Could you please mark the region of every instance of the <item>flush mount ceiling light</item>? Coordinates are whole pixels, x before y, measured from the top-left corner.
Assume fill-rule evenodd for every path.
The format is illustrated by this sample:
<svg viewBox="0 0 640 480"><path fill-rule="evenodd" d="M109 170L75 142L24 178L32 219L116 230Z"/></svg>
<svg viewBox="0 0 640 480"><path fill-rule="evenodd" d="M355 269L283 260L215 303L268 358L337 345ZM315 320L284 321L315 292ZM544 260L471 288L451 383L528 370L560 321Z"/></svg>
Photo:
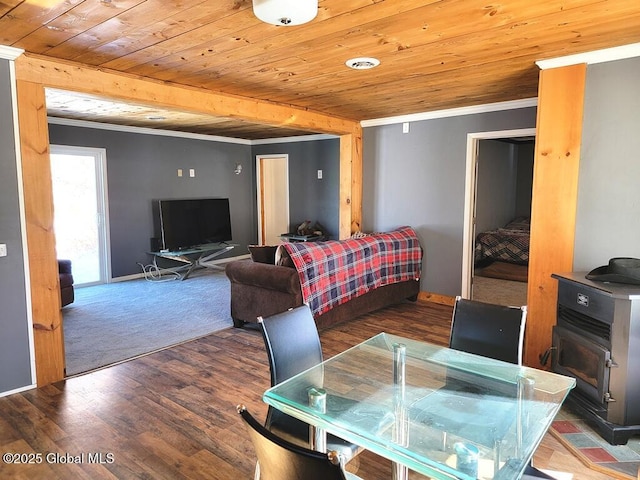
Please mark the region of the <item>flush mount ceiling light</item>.
<svg viewBox="0 0 640 480"><path fill-rule="evenodd" d="M318 8L318 0L253 0L253 11L256 17L264 22L275 25L293 26L303 24L312 20L316 17Z"/></svg>
<svg viewBox="0 0 640 480"><path fill-rule="evenodd" d="M353 69L360 70L364 70L373 68L379 65L381 63L378 59L370 57L359 57L357 58L353 58L346 61L345 64L349 67Z"/></svg>

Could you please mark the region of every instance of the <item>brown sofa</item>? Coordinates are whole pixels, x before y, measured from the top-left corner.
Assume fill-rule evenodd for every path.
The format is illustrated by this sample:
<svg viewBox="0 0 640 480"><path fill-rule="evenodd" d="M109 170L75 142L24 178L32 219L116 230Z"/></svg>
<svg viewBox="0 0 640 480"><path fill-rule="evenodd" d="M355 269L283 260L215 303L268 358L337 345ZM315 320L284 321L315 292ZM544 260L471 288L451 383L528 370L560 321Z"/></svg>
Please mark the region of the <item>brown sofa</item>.
<svg viewBox="0 0 640 480"><path fill-rule="evenodd" d="M234 326L241 327L247 322L256 323L258 316L269 316L302 304L303 300L298 272L295 268L256 262L250 259L229 262L224 269L231 284L231 310ZM365 294L354 298L316 317L317 328L324 328L329 326L407 299L415 301L419 292L419 280L411 280L379 287Z"/></svg>
<svg viewBox="0 0 640 480"><path fill-rule="evenodd" d="M256 323L258 316L266 317L303 304L304 300L298 270L289 262L271 258L264 258L264 252L255 251L250 248L252 259L234 261L227 264L225 270L231 284L231 314L234 326L241 327L246 323ZM420 290L420 279L411 279L378 287L338 305L314 317L319 328L323 328L407 299L415 301ZM256 247L264 249L270 247Z"/></svg>

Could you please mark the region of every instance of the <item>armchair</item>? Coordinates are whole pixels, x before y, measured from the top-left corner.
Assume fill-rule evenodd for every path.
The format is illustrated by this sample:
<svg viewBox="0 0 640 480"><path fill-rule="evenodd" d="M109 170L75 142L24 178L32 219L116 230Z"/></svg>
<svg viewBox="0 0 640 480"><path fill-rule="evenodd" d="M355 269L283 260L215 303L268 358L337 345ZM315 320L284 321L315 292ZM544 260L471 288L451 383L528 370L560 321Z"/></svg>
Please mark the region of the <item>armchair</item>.
<svg viewBox="0 0 640 480"><path fill-rule="evenodd" d="M69 260L58 260L59 280L60 285L61 307L64 307L74 302L74 291L71 261Z"/></svg>

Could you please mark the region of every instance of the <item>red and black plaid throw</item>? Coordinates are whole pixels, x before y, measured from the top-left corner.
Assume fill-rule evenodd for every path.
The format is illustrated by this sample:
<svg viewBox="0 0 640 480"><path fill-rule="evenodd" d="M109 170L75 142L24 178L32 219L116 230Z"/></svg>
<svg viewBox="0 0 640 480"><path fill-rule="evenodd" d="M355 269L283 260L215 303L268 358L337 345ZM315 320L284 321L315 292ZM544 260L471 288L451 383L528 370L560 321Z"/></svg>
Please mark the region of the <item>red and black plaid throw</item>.
<svg viewBox="0 0 640 480"><path fill-rule="evenodd" d="M380 286L420 278L421 272L422 250L415 231L410 227L403 227L391 232L375 234L360 238L337 241L288 243L284 245L299 273L304 303L308 303L315 317L340 304Z"/></svg>

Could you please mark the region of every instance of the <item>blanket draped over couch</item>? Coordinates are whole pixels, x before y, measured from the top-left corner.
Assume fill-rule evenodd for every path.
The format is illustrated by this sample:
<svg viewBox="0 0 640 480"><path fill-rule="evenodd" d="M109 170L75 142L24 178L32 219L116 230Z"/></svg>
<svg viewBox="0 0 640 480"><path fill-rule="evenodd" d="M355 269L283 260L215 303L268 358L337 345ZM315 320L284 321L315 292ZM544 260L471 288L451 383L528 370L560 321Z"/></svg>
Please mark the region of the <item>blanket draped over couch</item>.
<svg viewBox="0 0 640 480"><path fill-rule="evenodd" d="M416 300L420 289L422 250L414 230L409 227L403 227L394 231L338 241L287 243L277 246L256 246L250 249L252 258L229 262L224 269L231 285L231 313L235 327L242 327L246 322L255 323L258 316L266 317L306 303L311 307L318 327L323 328L405 300Z"/></svg>
<svg viewBox="0 0 640 480"><path fill-rule="evenodd" d="M334 307L382 286L405 281L419 279L421 274L422 250L416 232L410 227L403 227L391 232L365 236L361 238L313 243L287 243L283 245L289 254L299 274L303 299L310 307L315 317L321 315Z"/></svg>

